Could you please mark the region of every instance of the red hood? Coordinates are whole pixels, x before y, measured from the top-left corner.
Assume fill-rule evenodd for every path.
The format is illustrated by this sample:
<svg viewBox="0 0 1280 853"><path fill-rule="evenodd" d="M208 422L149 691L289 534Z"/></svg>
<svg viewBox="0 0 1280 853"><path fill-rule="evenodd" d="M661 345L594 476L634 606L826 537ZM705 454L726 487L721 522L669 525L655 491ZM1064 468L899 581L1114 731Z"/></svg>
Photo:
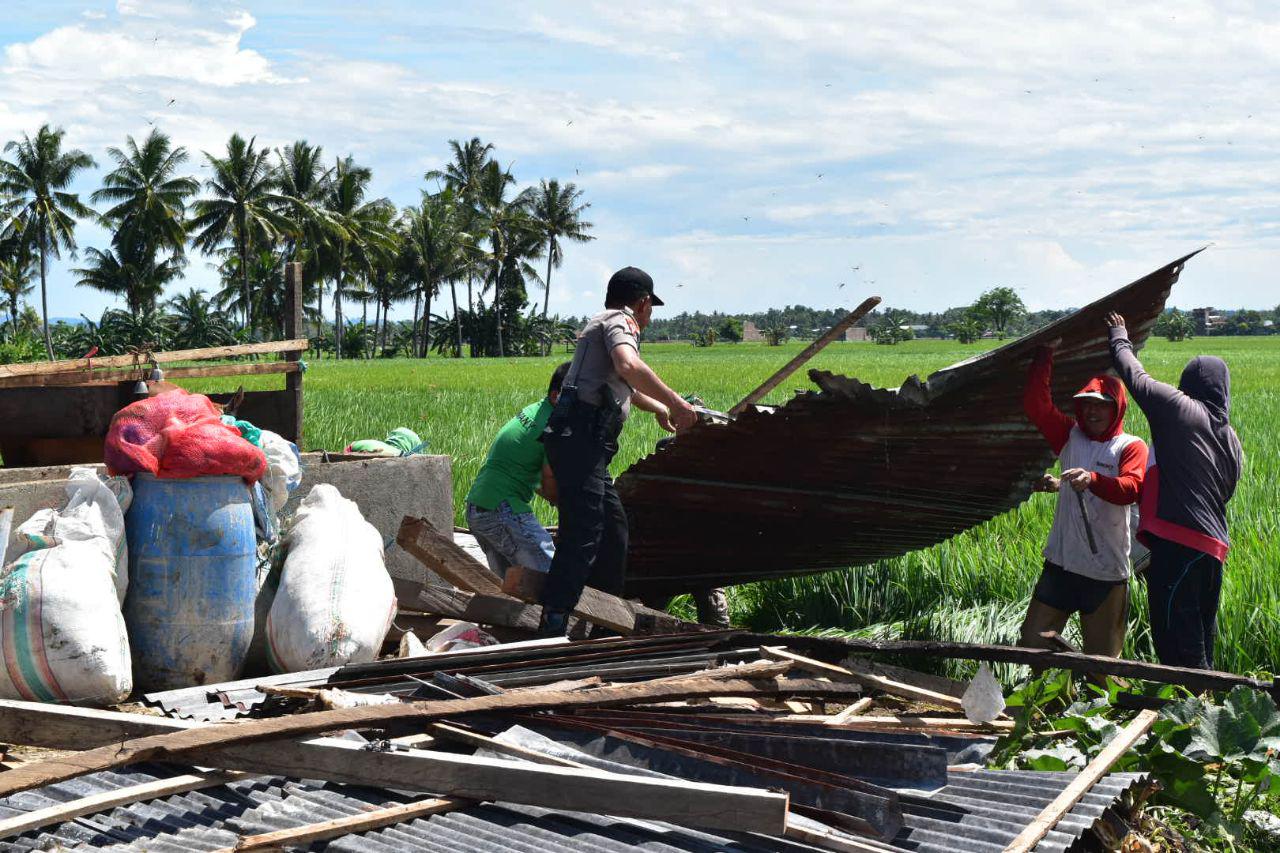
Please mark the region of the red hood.
<svg viewBox="0 0 1280 853"><path fill-rule="evenodd" d="M1094 392L1100 392L1108 395L1115 399L1117 406L1117 415L1106 433L1099 437L1092 439L1096 441L1107 441L1120 434L1123 428L1123 421L1127 407L1127 398L1126 389L1122 381L1117 377L1109 375L1099 375L1090 379L1077 393ZM1081 418L1081 400L1075 400L1075 410L1076 420L1082 431L1085 431Z"/></svg>

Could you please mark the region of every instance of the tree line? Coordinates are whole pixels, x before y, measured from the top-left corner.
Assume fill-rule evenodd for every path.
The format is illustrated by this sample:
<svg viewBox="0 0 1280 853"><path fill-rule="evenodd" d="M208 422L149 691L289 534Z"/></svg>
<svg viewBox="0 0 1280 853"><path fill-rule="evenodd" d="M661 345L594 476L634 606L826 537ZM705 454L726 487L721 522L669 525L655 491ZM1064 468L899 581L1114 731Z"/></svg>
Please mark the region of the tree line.
<svg viewBox="0 0 1280 853"><path fill-rule="evenodd" d="M450 161L425 173L419 204L401 208L369 191L373 172L349 156L328 158L321 147L302 140L273 150L233 133L221 153L203 153L204 181L191 174L191 154L159 129L106 152L112 166L86 201L69 189L78 176L98 164L87 152L65 146L65 131L47 126L7 144L0 162L0 299L8 310L0 358L77 357L96 345L104 354L129 348L199 347L280 337L283 333L283 264L298 261L303 267L305 313L315 346L340 358L384 353L424 357L430 350L461 358L465 345L471 356L546 353L554 342L572 338L574 326L548 314L552 272L562 264L567 243L593 240L581 189L553 178L519 190L510 168L499 165L491 142L450 140ZM75 283L120 297L125 308L106 310L99 321L49 326L47 278L50 262L66 254L80 259ZM194 289L161 301L169 285L181 279L191 251L216 259L221 285L211 296ZM81 221L98 222L110 232L109 244L77 253L76 226ZM391 307L411 301L412 321L389 322ZM544 289L541 311L528 305L532 287ZM22 304L39 283L40 312ZM361 321L348 323L345 311L353 302L361 305ZM447 290L449 316L432 313ZM325 296L331 297L331 322L325 316Z"/></svg>

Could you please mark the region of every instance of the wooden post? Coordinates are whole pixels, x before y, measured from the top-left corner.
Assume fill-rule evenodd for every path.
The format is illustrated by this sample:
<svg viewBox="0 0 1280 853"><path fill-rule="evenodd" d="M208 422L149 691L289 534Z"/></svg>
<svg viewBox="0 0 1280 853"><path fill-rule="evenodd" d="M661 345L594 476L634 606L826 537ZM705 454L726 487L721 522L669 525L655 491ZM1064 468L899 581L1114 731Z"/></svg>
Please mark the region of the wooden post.
<svg viewBox="0 0 1280 853"><path fill-rule="evenodd" d="M303 317L303 272L302 263L291 262L285 265L285 289L284 332L287 339L305 337L305 329ZM303 378L302 371L286 373L285 388L293 396L294 413L293 418L294 436L287 436L303 449ZM299 361L302 354L296 351L286 352L284 357L286 361Z"/></svg>
<svg viewBox="0 0 1280 853"><path fill-rule="evenodd" d="M874 296L867 299L821 337L814 341L799 354L729 410L728 414L735 416L740 414L768 394L797 369L851 327L880 303L880 297Z"/></svg>

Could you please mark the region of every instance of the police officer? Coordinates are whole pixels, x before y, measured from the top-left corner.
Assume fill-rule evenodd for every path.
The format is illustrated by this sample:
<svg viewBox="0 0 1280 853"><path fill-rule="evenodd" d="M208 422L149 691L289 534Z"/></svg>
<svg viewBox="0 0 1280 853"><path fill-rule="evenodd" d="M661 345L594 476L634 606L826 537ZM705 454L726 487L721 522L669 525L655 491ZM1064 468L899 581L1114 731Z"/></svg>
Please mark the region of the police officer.
<svg viewBox="0 0 1280 853"><path fill-rule="evenodd" d="M559 538L543 595L542 636L564 636L568 618L586 585L614 594L622 593L628 540L627 518L607 469L617 450L617 439L632 405L652 413L662 428L671 432L689 427L697 420L692 406L669 387L639 357L639 334L650 322L653 307L664 303L654 295L652 277L636 267L627 267L616 272L608 282L604 311L592 317L580 333L568 375L542 438L559 491Z"/></svg>

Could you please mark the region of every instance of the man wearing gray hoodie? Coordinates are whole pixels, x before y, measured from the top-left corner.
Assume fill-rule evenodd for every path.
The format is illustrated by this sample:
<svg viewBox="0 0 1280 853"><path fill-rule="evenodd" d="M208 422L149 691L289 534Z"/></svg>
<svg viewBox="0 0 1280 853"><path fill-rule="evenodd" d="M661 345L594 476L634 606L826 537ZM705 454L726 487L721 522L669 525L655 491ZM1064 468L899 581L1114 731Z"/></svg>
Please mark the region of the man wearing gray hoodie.
<svg viewBox="0 0 1280 853"><path fill-rule="evenodd" d="M1186 365L1177 388L1150 378L1135 355L1122 317L1114 312L1107 317L1113 366L1149 422L1153 441L1140 500L1139 539L1152 551L1147 579L1153 638L1160 663L1212 670L1217 611L1221 589L1222 567L1229 549L1226 508L1240 477L1243 461L1241 443L1229 422L1230 378L1226 362L1215 356L1196 356Z"/></svg>

